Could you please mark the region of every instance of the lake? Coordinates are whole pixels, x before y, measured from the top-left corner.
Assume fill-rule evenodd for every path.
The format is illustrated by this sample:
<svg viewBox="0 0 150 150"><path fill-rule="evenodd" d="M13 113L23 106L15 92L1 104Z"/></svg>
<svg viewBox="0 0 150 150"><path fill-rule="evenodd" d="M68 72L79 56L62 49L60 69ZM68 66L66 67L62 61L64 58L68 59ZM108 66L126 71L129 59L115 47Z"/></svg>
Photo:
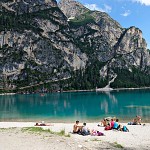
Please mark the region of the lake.
<svg viewBox="0 0 150 150"><path fill-rule="evenodd" d="M150 90L134 90L130 91L115 91L108 93L93 92L59 93L45 94L45 96L40 96L39 94L19 95L0 96L0 121L39 121L46 120L44 121L63 122L74 122L75 120L86 121L98 121L105 117L112 116L116 116L122 121L132 120L136 115L141 115L145 122L150 122Z"/></svg>

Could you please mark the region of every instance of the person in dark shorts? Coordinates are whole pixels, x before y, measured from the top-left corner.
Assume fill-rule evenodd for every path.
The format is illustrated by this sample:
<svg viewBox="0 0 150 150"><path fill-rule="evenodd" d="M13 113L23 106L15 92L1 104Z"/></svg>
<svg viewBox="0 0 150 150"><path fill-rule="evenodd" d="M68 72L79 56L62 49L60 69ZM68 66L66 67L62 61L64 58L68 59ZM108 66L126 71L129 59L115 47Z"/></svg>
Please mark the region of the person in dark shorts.
<svg viewBox="0 0 150 150"><path fill-rule="evenodd" d="M80 133L83 126L81 126L79 125L79 121L77 120L74 125L73 128L73 133L75 133L79 134Z"/></svg>

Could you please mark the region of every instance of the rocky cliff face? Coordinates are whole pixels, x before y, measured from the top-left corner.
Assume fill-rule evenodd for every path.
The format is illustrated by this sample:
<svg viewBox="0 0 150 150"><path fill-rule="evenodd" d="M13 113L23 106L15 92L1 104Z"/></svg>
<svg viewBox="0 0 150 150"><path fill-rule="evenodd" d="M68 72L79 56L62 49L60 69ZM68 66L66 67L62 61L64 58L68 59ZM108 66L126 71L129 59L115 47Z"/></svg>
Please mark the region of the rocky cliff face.
<svg viewBox="0 0 150 150"><path fill-rule="evenodd" d="M5 85L5 87L17 87L19 88L24 86L37 84L41 82L46 82L67 79L71 78L67 82L63 83L66 89L86 89L95 88L97 85L101 87L106 85L110 79L117 75L117 78L112 86L117 87L120 82L120 86L140 86L147 85L144 83L132 82L131 80L134 73L140 75L146 73L147 75L145 80L149 80L149 74L150 58L148 50L146 48L146 43L142 36L142 31L134 26L127 29L122 28L119 24L105 13L96 11L91 11L78 2L71 0L63 0L60 2L58 7L55 0L3 0L0 4L0 20L2 20L0 24L0 65L1 87ZM131 75L127 79L128 84L123 82L124 76L125 78L124 71Z"/></svg>
<svg viewBox="0 0 150 150"><path fill-rule="evenodd" d="M124 73L125 69L129 74L133 74L140 71L144 71L145 73L149 73L150 57L149 52L146 48L147 46L145 41L142 36L142 31L135 27L130 27L126 29L122 28L119 23L118 23L105 13L97 11L91 11L86 8L78 2L73 0L61 0L59 4L60 8L69 19L69 23L75 26L71 26L71 30L75 33L75 37L81 42L81 49L87 50L86 53L89 57L90 63L94 59L104 63L103 67L100 70L100 76L103 78L111 78L118 74L116 81L121 84L123 75L125 79L130 80L136 80L135 78L131 78L125 77ZM120 75L120 68L123 71ZM135 67L137 70L135 72ZM71 14L72 16L68 15Z"/></svg>

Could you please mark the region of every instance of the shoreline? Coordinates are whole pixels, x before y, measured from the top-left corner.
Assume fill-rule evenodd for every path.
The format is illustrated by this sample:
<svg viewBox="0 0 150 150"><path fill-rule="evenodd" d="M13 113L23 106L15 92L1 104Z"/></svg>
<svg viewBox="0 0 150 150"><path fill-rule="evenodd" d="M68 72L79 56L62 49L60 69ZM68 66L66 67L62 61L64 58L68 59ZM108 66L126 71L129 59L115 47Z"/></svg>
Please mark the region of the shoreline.
<svg viewBox="0 0 150 150"><path fill-rule="evenodd" d="M23 122L26 123L39 122L43 122L41 121L47 122L58 123L65 123L63 124L73 123L77 120L80 120L80 122L96 123L98 124L102 121L104 117L100 117L99 119L92 119L88 118L90 119L84 118L86 119L82 118L83 119L79 118L81 119L77 118L72 119L70 118L65 119L61 118L63 119L59 119L55 118L57 119L43 118L39 118L23 119L25 118L21 119L23 118L15 119L0 119L0 123L2 123L3 121L3 123L7 122L8 123L15 122L19 123ZM133 117L130 118L128 117L125 118L117 117L121 123L128 125L127 124L127 123L132 121L133 119ZM148 123L149 125L150 123L150 119L145 119L145 118L143 119L142 117L142 124ZM104 118L110 117L112 116L107 116Z"/></svg>
<svg viewBox="0 0 150 150"><path fill-rule="evenodd" d="M150 88L150 87L140 87L138 88L107 88L109 89L103 88L98 88L98 90L94 89L88 90L71 90L59 92L51 92L54 93L67 93L76 92L74 93L79 92L106 92L119 91L123 91L130 90L128 91L135 90L149 90ZM14 95L19 94L21 93L0 93L0 96L10 95ZM30 93L33 94L39 94L37 93ZM47 94L52 94L50 93L44 93ZM27 94L23 94L21 95L25 95Z"/></svg>
<svg viewBox="0 0 150 150"><path fill-rule="evenodd" d="M9 95L15 95L17 93L0 93L0 96Z"/></svg>

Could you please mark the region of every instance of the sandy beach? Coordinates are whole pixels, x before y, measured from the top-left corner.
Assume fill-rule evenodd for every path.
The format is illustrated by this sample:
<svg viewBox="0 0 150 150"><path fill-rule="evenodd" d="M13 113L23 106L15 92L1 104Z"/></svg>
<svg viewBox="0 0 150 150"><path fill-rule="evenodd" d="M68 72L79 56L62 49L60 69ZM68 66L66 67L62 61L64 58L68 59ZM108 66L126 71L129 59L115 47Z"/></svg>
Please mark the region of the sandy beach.
<svg viewBox="0 0 150 150"><path fill-rule="evenodd" d="M98 128L97 123L87 123L87 126L91 129L95 129L100 131L104 133L106 135L104 136L84 136L70 133L72 132L73 123L51 123L51 126L45 126L41 128L45 129L49 129L54 132L60 132L61 130L65 130L66 135L69 135L69 137L52 134L47 132L43 132L37 133L24 131L22 130L26 127L34 127L35 123L33 122L0 122L0 150L35 150L53 150L53 149L57 150L61 149L62 150L69 150L84 149L88 150L109 149L119 149L119 147L123 149L137 149L141 150L145 149L146 150L150 149L150 124L148 123L144 125L146 126L140 125L136 125L134 126L128 125L127 126L130 132L112 131L114 130L108 131L104 131L104 127L99 127ZM126 124L123 123L123 125L126 125Z"/></svg>

